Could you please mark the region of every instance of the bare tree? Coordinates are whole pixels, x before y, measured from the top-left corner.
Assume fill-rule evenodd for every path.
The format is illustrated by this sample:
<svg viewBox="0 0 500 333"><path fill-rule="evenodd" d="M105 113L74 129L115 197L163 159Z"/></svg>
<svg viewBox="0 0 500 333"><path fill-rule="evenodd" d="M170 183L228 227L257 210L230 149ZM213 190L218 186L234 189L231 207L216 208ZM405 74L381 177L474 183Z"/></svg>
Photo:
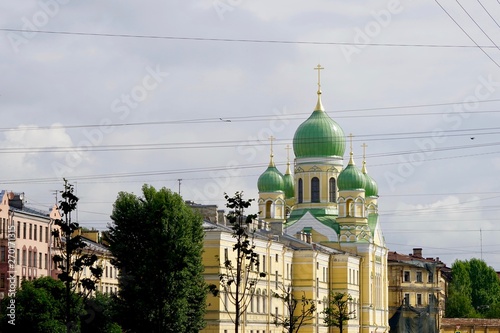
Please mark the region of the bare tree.
<svg viewBox="0 0 500 333"><path fill-rule="evenodd" d="M314 313L316 310L316 306L315 301L307 298L304 292L300 299L295 298L293 294L293 288L289 285L286 289L284 286L280 286L279 292L272 292L272 296L279 299L284 303L287 313L283 315L272 314L274 319L273 322L276 326L280 326L284 328L284 332L289 333L298 333L302 325L306 322L314 319Z"/></svg>
<svg viewBox="0 0 500 333"><path fill-rule="evenodd" d="M235 326L235 333L239 333L239 328L241 321L241 317L246 311L254 294L256 285L260 279L266 276L266 273L254 271L253 267L259 267L259 262L258 255L255 251L255 242L254 244L255 231L252 227L252 222L257 218L257 214L244 215L245 209L251 206L251 202L255 199L243 200L243 192L236 192L234 196L230 197L225 193L226 207L231 210L226 216L232 227L232 237L236 240L232 248L236 255L234 261L226 257L223 263L223 272L219 275L220 281L220 291L215 285L211 285L210 289L214 295L219 295L224 292L227 297L222 298L226 311L231 314L228 303L234 304L235 310L235 314L231 318Z"/></svg>
<svg viewBox="0 0 500 333"><path fill-rule="evenodd" d="M84 252L84 248L87 246L80 235L73 236L73 233L79 229L79 224L73 221L71 213L77 208L78 198L74 193L74 187L64 178L64 191L61 191L62 195L62 199L59 203L59 207L62 219L55 220L55 224L61 229L53 229L52 234L60 246L61 244L60 254L55 255L52 259L61 273L58 274L58 278L65 284L66 290L65 300L67 332L70 332L76 321L72 316L73 308L77 306L73 301L72 294L76 292L77 284L80 283L83 291L77 294L83 299L87 298L91 292L96 290L96 286L102 275L102 268L95 265L98 260L96 255L88 251ZM90 277L81 278L82 271L87 267L90 269Z"/></svg>

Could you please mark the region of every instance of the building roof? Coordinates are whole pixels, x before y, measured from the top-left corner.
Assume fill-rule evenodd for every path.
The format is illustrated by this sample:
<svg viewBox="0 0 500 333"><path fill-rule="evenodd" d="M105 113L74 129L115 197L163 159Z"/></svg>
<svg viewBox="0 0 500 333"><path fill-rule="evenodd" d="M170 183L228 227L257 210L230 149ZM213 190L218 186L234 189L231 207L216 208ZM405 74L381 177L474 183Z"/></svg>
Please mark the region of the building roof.
<svg viewBox="0 0 500 333"><path fill-rule="evenodd" d="M338 185L339 191L350 190L365 190L366 184L366 178L364 174L355 166L353 158L353 154L351 151L349 163L345 169L341 171L338 177Z"/></svg>
<svg viewBox="0 0 500 333"><path fill-rule="evenodd" d="M388 251L388 262L400 262L406 264L414 265L418 266L424 264L438 264L444 267L444 263L439 260L439 258L425 258L418 254L418 250L420 250L420 254L422 249L413 249L415 253L406 255L407 254L402 254L395 252Z"/></svg>
<svg viewBox="0 0 500 333"><path fill-rule="evenodd" d="M315 110L306 121L303 122L297 129L294 135L293 142L293 150L297 158L318 157L329 157L333 156L342 158L345 151L345 136L341 127L324 112L320 99L320 92L318 92L318 103Z"/></svg>
<svg viewBox="0 0 500 333"><path fill-rule="evenodd" d="M500 327L500 319L491 319L471 318L441 318L441 325L449 327L450 326L455 326L459 325L464 327L461 328L478 326L483 327ZM457 330L460 331L460 329Z"/></svg>

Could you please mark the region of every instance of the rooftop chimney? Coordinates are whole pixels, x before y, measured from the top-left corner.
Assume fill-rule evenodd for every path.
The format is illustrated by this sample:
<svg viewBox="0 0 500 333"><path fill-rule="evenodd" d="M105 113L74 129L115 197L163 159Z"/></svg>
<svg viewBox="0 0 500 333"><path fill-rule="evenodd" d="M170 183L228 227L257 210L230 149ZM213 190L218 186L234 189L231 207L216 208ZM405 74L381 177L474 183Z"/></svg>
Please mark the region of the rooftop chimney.
<svg viewBox="0 0 500 333"><path fill-rule="evenodd" d="M420 257L421 259L422 255L422 248L413 248L413 256L418 257Z"/></svg>

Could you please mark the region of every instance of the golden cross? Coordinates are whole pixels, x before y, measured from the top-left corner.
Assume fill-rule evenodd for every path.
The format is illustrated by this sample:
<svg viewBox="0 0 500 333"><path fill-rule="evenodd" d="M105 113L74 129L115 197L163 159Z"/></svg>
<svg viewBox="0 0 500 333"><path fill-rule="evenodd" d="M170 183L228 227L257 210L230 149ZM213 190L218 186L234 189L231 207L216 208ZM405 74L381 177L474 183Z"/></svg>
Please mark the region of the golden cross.
<svg viewBox="0 0 500 333"><path fill-rule="evenodd" d="M364 143L360 146L363 147L363 160L366 160L366 147L367 147L369 146L365 143Z"/></svg>
<svg viewBox="0 0 500 333"><path fill-rule="evenodd" d="M275 137L271 135L269 138L269 139L271 143L271 155L273 155L273 142L275 139Z"/></svg>
<svg viewBox="0 0 500 333"><path fill-rule="evenodd" d="M350 150L351 154L353 152L353 148L352 144L353 134L351 133L349 134L350 142Z"/></svg>
<svg viewBox="0 0 500 333"><path fill-rule="evenodd" d="M290 145L287 145L285 149L287 150L287 162L289 162L289 153L291 149Z"/></svg>
<svg viewBox="0 0 500 333"><path fill-rule="evenodd" d="M320 71L324 69L319 63L318 65L313 69L318 71L318 92L322 91L321 90L320 77Z"/></svg>

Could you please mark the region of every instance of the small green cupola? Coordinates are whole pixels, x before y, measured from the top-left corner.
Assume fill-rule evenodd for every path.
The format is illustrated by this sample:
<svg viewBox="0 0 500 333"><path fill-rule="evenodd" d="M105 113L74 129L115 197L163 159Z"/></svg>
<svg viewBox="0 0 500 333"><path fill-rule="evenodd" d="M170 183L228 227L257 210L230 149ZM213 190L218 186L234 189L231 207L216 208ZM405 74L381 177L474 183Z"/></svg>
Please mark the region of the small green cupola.
<svg viewBox="0 0 500 333"><path fill-rule="evenodd" d="M318 97L317 104L313 112L308 119L299 126L294 134L293 143L293 147L296 158L323 157L336 157L341 159L345 152L345 137L342 128L325 113L321 100L321 94L319 74L320 65L318 65L318 89L317 93Z"/></svg>
<svg viewBox="0 0 500 333"><path fill-rule="evenodd" d="M365 189L365 197L378 197L378 186L376 182L367 172L366 165L366 161L363 161L363 166L361 171L365 177L366 182Z"/></svg>
<svg viewBox="0 0 500 333"><path fill-rule="evenodd" d="M363 148L363 165L361 171L365 177L366 182L365 191L365 197L378 197L378 186L375 180L368 174L366 166L366 148L367 146L364 142L362 146Z"/></svg>
<svg viewBox="0 0 500 333"><path fill-rule="evenodd" d="M264 173L258 178L258 182L257 184L259 192L285 192L285 188L284 177L282 173L276 168L273 158L272 139L271 137L271 147L270 162L268 167Z"/></svg>
<svg viewBox="0 0 500 333"><path fill-rule="evenodd" d="M349 163L345 169L341 171L338 177L338 185L339 191L347 191L351 190L358 191L365 191L366 183L366 178L364 174L355 166L353 158L353 154L351 150Z"/></svg>

